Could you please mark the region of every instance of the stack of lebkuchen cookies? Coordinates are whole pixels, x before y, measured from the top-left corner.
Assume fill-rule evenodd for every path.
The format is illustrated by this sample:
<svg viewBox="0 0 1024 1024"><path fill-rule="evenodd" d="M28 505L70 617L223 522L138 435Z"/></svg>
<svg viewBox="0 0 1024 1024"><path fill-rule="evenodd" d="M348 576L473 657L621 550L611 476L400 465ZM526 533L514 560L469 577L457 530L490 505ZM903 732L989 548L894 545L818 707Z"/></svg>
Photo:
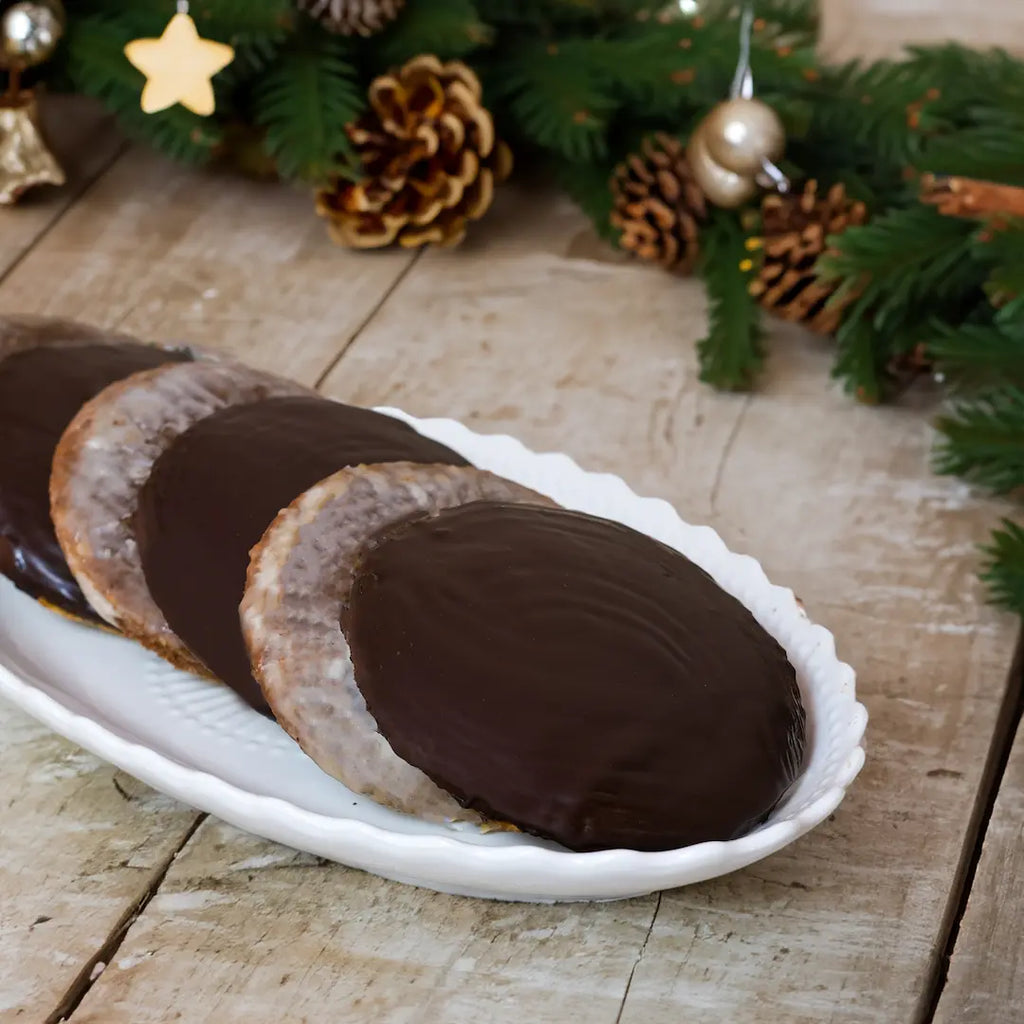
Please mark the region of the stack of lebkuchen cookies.
<svg viewBox="0 0 1024 1024"><path fill-rule="evenodd" d="M188 346L160 347L70 322L0 317L0 572L23 592L72 617L113 628L186 670L230 686L256 710L273 717L327 773L389 807L430 820L499 822L582 851L616 848L659 850L737 837L763 822L795 781L804 759L805 717L796 676L782 648L746 609L682 554L622 524L561 508L547 497L469 464L465 458L393 417L328 400L294 383Z"/></svg>

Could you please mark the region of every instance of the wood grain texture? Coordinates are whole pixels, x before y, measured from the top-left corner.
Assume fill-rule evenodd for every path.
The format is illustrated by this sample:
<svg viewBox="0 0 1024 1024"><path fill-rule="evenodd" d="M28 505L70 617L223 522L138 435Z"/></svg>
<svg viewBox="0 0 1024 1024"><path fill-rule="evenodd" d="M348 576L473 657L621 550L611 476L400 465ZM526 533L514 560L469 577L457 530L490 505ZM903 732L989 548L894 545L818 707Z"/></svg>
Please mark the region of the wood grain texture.
<svg viewBox="0 0 1024 1024"><path fill-rule="evenodd" d="M1000 508L929 472L931 395L915 393L903 408L863 409L829 386L830 346L799 331L777 331L763 391L755 397L715 395L697 381L693 344L706 326L702 288L613 258L595 241L567 200L512 193L465 250L425 255L405 277L325 382L331 395L365 404L393 403L419 415L455 415L481 431L511 431L535 448L567 450L587 468L619 472L637 491L667 497L688 519L711 522L734 548L757 554L771 576L796 588L811 612L836 632L840 653L859 669L858 687L871 712L868 766L834 819L779 855L734 876L680 891L606 907L492 905L427 894L303 858L215 825L201 828L74 1017L86 1022L215 1021L274 1019L288 1006L292 1019L460 1024L488 1020L559 1024L571 1017L606 1024L821 1022L911 1024L926 991L1014 647L1014 622L986 607L974 576L976 550Z"/></svg>
<svg viewBox="0 0 1024 1024"><path fill-rule="evenodd" d="M822 26L820 48L824 55L837 61L859 58L871 60L898 56L905 45L912 43L931 44L953 41L976 47L1000 46L1017 53L1024 53L1024 6L1017 0L975 0L969 4L961 0L820 0L821 22Z"/></svg>
<svg viewBox="0 0 1024 1024"><path fill-rule="evenodd" d="M68 316L122 329L155 340L185 339L230 350L255 365L313 384L332 363L414 257L404 253L365 258L340 252L327 241L306 197L283 189L173 167L153 155L130 151L62 218L51 210L46 236L20 260L0 287L0 310ZM141 897L163 855L175 849L196 817L119 774L127 798L111 785L115 773L4 706L0 721L0 791L13 797L0 812L0 1020L41 1022L123 913Z"/></svg>
<svg viewBox="0 0 1024 1024"><path fill-rule="evenodd" d="M363 255L341 251L330 243L307 194L278 185L174 166L153 153L132 149L106 174L9 276L0 290L0 310L64 316L113 327L156 341L185 340L228 350L254 366L314 383L350 340L414 257L405 251Z"/></svg>
<svg viewBox="0 0 1024 1024"><path fill-rule="evenodd" d="M125 907L143 892L154 871L180 846L196 816L195 812L159 794L79 749L5 703L0 718L0 826L0 1021L39 1024L51 1012L82 966L107 937Z"/></svg>
<svg viewBox="0 0 1024 1024"><path fill-rule="evenodd" d="M985 837L982 853L936 1015L934 1024L1016 1024L1024 1015L1024 933L1021 926L1024 903L1021 884L1024 877L1024 724L1020 725Z"/></svg>
<svg viewBox="0 0 1024 1024"><path fill-rule="evenodd" d="M74 1024L166 1024L171 1021L247 1024L251 1022L425 1024L458 1021L509 1024L574 1020L613 1024L627 978L649 922L653 900L561 907L511 905L446 896L383 881L249 836L219 822L204 823L118 953L74 1015Z"/></svg>
<svg viewBox="0 0 1024 1024"><path fill-rule="evenodd" d="M81 97L52 97L43 101L40 110L44 132L52 150L65 170L67 181L60 189L48 186L29 191L17 206L0 208L0 282L8 271L66 211L121 151L123 143L111 120L93 102Z"/></svg>

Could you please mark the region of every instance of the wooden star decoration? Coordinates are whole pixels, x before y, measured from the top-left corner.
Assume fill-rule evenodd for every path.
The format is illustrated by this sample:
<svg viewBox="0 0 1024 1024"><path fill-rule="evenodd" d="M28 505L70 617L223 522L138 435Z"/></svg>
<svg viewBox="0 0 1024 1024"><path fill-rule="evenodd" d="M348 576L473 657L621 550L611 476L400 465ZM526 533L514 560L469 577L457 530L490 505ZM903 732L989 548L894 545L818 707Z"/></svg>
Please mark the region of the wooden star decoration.
<svg viewBox="0 0 1024 1024"><path fill-rule="evenodd" d="M188 14L179 12L173 17L160 37L134 40L125 46L124 52L129 62L145 75L147 80L141 96L141 109L147 113L155 113L179 103L196 114L207 116L215 111L215 98L211 79L234 59L234 49L229 45L201 38L193 20Z"/></svg>

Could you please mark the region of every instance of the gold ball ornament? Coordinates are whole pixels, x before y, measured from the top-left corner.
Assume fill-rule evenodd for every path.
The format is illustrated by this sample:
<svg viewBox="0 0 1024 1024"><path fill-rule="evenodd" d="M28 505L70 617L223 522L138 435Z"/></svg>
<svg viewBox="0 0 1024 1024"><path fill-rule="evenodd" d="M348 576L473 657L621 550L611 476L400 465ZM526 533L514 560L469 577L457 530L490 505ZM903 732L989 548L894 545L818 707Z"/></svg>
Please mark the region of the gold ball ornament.
<svg viewBox="0 0 1024 1024"><path fill-rule="evenodd" d="M59 0L23 0L6 9L0 19L0 63L9 68L23 69L45 62L55 51L64 29L64 10Z"/></svg>
<svg viewBox="0 0 1024 1024"><path fill-rule="evenodd" d="M687 148L687 156L694 179L710 202L722 208L736 208L756 194L757 186L754 176L743 176L725 168L712 157L703 131L705 122L698 126L691 136Z"/></svg>
<svg viewBox="0 0 1024 1024"><path fill-rule="evenodd" d="M737 97L721 103L712 110L702 124L703 135L710 157L725 169L745 177L756 177L768 163L773 163L782 156L785 146L785 134L783 125L777 113L768 105L754 98Z"/></svg>

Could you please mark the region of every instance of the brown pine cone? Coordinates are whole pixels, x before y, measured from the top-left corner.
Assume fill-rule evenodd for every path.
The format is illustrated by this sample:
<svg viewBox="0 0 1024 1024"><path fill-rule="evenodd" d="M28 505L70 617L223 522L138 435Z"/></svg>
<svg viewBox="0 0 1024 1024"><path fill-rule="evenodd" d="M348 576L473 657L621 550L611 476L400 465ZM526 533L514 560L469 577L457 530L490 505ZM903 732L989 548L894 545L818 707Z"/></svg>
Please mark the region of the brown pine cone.
<svg viewBox="0 0 1024 1024"><path fill-rule="evenodd" d="M615 170L611 184L614 200L611 223L622 231L620 245L640 258L682 273L691 271L699 253L699 227L706 214L706 201L702 191L694 179L682 143L662 132L643 140L640 154L632 154Z"/></svg>
<svg viewBox="0 0 1024 1024"><path fill-rule="evenodd" d="M405 4L405 0L297 0L297 6L317 20L329 31L344 35L370 36L382 30L396 18Z"/></svg>
<svg viewBox="0 0 1024 1024"><path fill-rule="evenodd" d="M443 64L435 57L426 55L412 59L397 72L376 78L369 89L370 112L347 131L361 159L364 176L357 183L339 179L317 194L317 211L329 221L332 238L343 245L356 248L379 248L396 242L407 248L431 243L450 247L463 239L468 221L480 219L492 203L495 184L507 178L513 160L508 146L496 139L492 117L482 104L481 86L475 74L458 60Z"/></svg>
<svg viewBox="0 0 1024 1024"><path fill-rule="evenodd" d="M815 273L816 260L825 252L827 236L866 222L867 214L865 204L848 199L843 184L836 184L823 196L818 195L817 181L809 180L801 191L788 195L773 193L764 196L761 208L763 237L751 241L753 246L763 250L762 262L758 275L749 286L750 293L756 297L762 307L783 319L801 322L811 329L824 334L831 334L837 329L843 310L857 296L850 294L845 302L828 304L837 287L837 282L820 280Z"/></svg>

